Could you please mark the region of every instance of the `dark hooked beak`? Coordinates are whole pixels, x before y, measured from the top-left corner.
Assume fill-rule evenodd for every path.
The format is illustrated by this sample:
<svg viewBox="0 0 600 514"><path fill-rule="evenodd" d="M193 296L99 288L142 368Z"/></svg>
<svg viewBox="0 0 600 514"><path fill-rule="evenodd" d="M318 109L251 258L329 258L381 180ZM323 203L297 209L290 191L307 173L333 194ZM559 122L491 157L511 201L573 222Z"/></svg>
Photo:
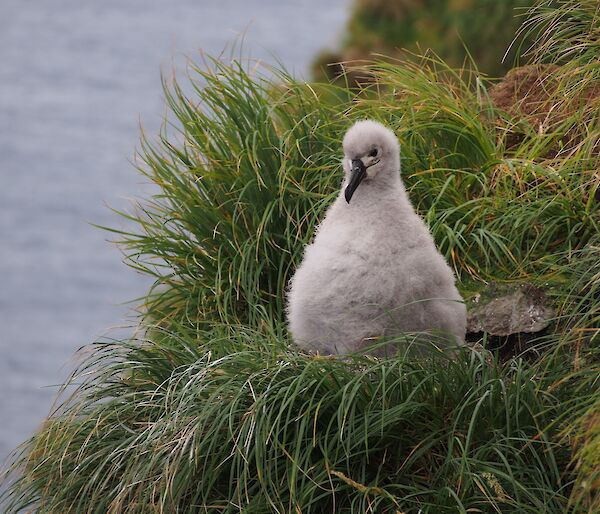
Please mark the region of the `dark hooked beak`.
<svg viewBox="0 0 600 514"><path fill-rule="evenodd" d="M349 203L355 191L359 185L366 175L366 168L363 162L359 159L351 160L351 167L350 178L347 186L345 190L345 198L348 204Z"/></svg>

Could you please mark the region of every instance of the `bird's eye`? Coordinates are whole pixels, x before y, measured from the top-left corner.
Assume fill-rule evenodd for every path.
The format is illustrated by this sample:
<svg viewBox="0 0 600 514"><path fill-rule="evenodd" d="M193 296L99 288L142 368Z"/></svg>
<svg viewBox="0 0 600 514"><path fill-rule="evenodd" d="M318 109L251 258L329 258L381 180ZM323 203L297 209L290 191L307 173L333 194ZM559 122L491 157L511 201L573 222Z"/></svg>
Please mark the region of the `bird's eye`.
<svg viewBox="0 0 600 514"><path fill-rule="evenodd" d="M378 150L376 147L369 152L368 156L372 157L376 157L378 154Z"/></svg>

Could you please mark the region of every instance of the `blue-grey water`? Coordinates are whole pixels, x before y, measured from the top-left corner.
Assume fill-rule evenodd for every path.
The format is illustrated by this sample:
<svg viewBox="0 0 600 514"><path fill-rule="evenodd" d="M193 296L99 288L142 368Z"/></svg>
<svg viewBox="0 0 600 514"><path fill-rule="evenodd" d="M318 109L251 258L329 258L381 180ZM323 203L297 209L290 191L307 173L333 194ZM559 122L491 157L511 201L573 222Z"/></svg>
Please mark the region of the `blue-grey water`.
<svg viewBox="0 0 600 514"><path fill-rule="evenodd" d="M89 224L122 227L122 222L106 205L126 210L129 197L141 197L149 191L131 164L138 139L140 120L149 134L157 132L164 109L159 73L184 62L182 55L195 56L202 50L216 55L244 32L244 54L273 63L275 56L296 75L308 76L308 63L320 48L334 45L343 31L349 0L218 0L0 0L0 461L37 428L49 410L58 387L77 363L75 351L131 318L131 306L124 303L144 294L150 280L123 265L120 252L106 241L108 235Z"/></svg>

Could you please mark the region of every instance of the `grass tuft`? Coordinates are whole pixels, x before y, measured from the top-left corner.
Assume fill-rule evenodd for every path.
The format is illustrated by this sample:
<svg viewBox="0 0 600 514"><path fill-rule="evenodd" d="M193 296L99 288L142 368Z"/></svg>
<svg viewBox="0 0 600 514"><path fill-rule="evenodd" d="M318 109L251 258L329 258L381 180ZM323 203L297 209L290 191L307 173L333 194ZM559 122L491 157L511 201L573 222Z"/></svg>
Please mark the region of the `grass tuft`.
<svg viewBox="0 0 600 514"><path fill-rule="evenodd" d="M506 365L486 362L479 354L466 350L452 360L441 354L423 360L401 355L385 361L356 355L337 359L306 355L289 348L280 338L240 328L223 327L204 337L182 327L177 335L157 329L152 340L96 344L96 352L75 376L83 381L79 391L30 443L20 462L24 471L6 511L37 503L37 512L383 512L467 512L476 509L503 512L564 512L576 475L564 472L570 467L569 445L558 437L568 400L577 389L578 408L592 400L595 390L588 370L573 372L562 358L546 369L542 361L532 366L519 358ZM558 380L568 371L569 381Z"/></svg>

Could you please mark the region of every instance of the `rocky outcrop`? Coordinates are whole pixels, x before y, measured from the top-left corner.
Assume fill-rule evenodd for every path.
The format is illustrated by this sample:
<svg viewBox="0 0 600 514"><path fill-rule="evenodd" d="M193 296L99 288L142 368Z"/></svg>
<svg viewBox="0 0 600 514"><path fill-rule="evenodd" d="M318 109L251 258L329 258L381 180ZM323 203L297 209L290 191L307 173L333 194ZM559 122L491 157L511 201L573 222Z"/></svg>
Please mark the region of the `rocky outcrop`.
<svg viewBox="0 0 600 514"><path fill-rule="evenodd" d="M472 333L486 333L492 336L505 337L521 333L534 333L542 331L549 326L555 315L554 309L549 305L545 294L543 290L531 284L509 285L500 285L492 282L485 290L478 294L468 304L467 332Z"/></svg>

